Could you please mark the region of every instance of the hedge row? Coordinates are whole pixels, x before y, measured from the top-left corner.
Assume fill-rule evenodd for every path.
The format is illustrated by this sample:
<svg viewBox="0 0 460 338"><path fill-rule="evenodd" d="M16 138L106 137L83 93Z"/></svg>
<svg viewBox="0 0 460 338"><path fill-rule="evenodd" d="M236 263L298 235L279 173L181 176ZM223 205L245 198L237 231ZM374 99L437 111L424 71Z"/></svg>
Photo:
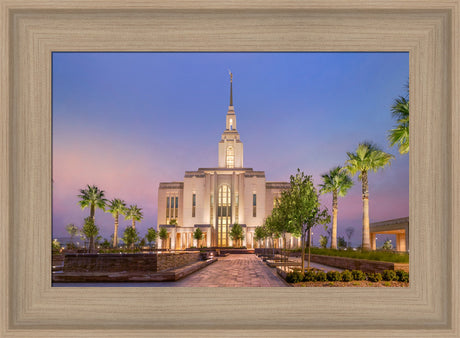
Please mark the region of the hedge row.
<svg viewBox="0 0 460 338"><path fill-rule="evenodd" d="M331 271L326 273L322 271L314 272L316 271L309 271L304 274L297 270L288 273L285 280L290 283L304 282L325 281L341 281L345 282L366 280L371 282L388 281L394 281L409 282L409 273L402 270L386 270L382 273L365 273L359 270L352 270L354 271L344 270L343 272Z"/></svg>
<svg viewBox="0 0 460 338"><path fill-rule="evenodd" d="M391 262L400 263L409 263L409 254L404 252L396 252L381 250L367 251L355 250L340 250L311 247L311 254L345 257L357 259L365 259L370 260ZM300 252L302 249L294 249L290 252Z"/></svg>

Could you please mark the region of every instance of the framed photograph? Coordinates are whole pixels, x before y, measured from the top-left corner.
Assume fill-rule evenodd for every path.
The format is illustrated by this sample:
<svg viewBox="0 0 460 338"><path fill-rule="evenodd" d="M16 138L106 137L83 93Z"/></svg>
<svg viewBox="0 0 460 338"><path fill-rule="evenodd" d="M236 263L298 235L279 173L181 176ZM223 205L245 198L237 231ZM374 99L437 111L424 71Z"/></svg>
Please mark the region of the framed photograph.
<svg viewBox="0 0 460 338"><path fill-rule="evenodd" d="M276 52L172 52L53 52L53 155L53 249L53 286L232 287L280 286L409 287L408 225L409 199L408 109L409 52L364 53ZM363 224L363 183L371 193L366 197L368 221ZM302 263L310 272L307 281L300 280ZM390 135L396 135L396 142L389 142ZM371 275L364 281L362 271Z"/></svg>
<svg viewBox="0 0 460 338"><path fill-rule="evenodd" d="M455 221L458 217L459 182L455 174L459 171L460 118L459 111L460 66L459 47L460 20L458 0L439 2L433 0L377 2L356 1L346 4L340 1L296 2L285 1L226 3L208 1L184 2L96 1L92 2L28 1L1 2L1 71L0 124L2 139L0 151L0 222L0 300L1 336L47 337L51 335L96 337L103 336L249 336L316 336L358 337L362 336L455 337L459 336L459 248L460 233ZM410 267L410 286L405 288L141 288L52 287L51 270L52 197L53 193L52 56L59 52L409 52L409 85L412 104L409 169Z"/></svg>

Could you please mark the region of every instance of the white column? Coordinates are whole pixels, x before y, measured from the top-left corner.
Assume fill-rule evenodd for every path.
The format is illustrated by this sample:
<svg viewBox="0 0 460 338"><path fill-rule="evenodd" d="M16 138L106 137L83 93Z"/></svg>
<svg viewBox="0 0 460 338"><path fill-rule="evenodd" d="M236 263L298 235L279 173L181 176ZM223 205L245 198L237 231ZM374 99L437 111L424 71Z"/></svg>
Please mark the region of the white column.
<svg viewBox="0 0 460 338"><path fill-rule="evenodd" d="M206 245L208 248L211 247L211 228L208 228L206 233L207 235Z"/></svg>
<svg viewBox="0 0 460 338"><path fill-rule="evenodd" d="M376 233L372 233L370 234L371 250L376 250Z"/></svg>
<svg viewBox="0 0 460 338"><path fill-rule="evenodd" d="M176 229L174 228L172 229L171 230L171 250L175 250L176 248Z"/></svg>

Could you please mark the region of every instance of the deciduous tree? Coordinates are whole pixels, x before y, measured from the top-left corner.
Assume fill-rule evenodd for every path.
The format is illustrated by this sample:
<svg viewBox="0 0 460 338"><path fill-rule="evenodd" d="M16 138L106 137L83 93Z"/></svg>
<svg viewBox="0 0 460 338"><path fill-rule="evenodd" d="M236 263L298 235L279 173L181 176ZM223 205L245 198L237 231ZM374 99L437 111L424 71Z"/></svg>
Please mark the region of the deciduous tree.
<svg viewBox="0 0 460 338"><path fill-rule="evenodd" d="M148 243L151 248L151 243L156 241L158 234L156 230L152 227L151 227L147 229L147 233L145 237Z"/></svg>
<svg viewBox="0 0 460 338"><path fill-rule="evenodd" d="M99 228L94 222L94 220L91 216L86 218L83 226L81 232L88 241L89 239L89 245L88 252L90 252L91 253L94 249L94 241L97 236L99 233Z"/></svg>

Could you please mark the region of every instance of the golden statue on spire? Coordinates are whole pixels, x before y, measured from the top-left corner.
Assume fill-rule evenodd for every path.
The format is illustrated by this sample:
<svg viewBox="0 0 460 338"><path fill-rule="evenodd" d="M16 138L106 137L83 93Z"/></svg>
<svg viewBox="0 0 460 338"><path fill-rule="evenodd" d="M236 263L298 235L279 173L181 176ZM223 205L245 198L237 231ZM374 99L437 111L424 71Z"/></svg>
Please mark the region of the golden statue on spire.
<svg viewBox="0 0 460 338"><path fill-rule="evenodd" d="M231 83L232 81L233 75L230 69L228 69L228 70L230 77Z"/></svg>

